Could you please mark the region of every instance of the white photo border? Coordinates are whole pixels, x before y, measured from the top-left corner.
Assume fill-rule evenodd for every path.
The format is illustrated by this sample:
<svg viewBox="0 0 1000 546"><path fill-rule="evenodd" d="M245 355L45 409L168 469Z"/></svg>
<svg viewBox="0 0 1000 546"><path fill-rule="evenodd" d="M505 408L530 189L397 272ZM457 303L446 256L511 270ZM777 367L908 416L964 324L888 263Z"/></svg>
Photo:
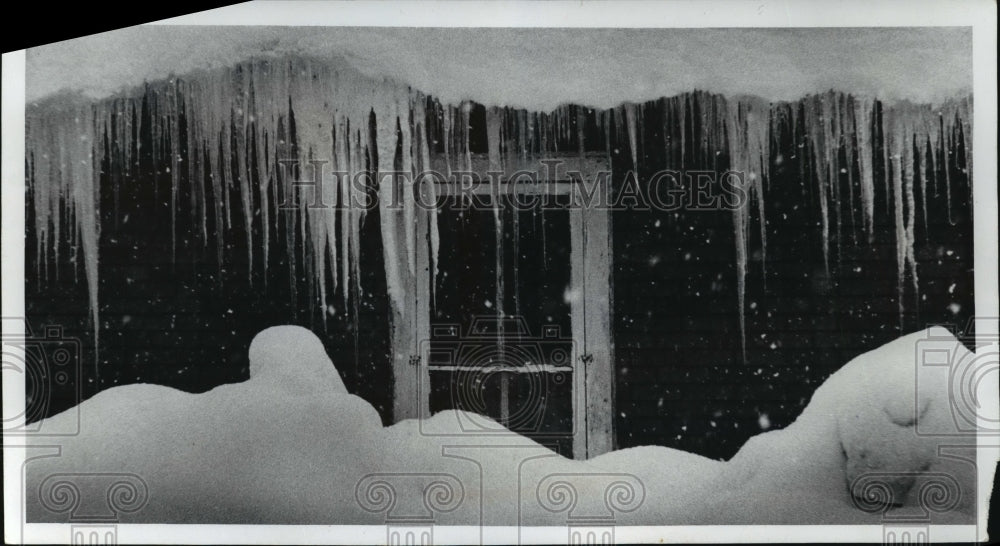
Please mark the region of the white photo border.
<svg viewBox="0 0 1000 546"><path fill-rule="evenodd" d="M974 195L975 301L977 316L1000 316L998 300L997 173L997 63L996 4L985 0L954 2L852 0L843 2L706 0L596 2L458 1L288 1L250 2L160 21L152 25L236 25L418 27L555 27L704 28L887 27L963 26L973 28L973 73L975 165ZM2 95L2 317L24 317L24 155L25 51L3 54ZM381 542L387 534L384 526L218 525L119 525L116 540L125 543L319 544L332 542L358 544ZM616 542L883 542L883 529L881 525L861 526L797 525L709 526L616 527ZM24 524L22 478L27 449L4 440L4 504L5 538L8 542L55 543L68 541L70 524ZM930 541L985 541L990 494L1000 447L980 436L978 448L977 525L930 526ZM18 413L24 407L24 376L3 374L4 417ZM479 527L436 527L435 543L468 543L480 540ZM522 529L521 540L528 543L565 542L565 527ZM483 528L485 543L503 543L513 528ZM997 336L997 322L977 324L977 334ZM987 389L983 401L989 408L998 407L998 392ZM22 334L12 322L4 321L4 336Z"/></svg>

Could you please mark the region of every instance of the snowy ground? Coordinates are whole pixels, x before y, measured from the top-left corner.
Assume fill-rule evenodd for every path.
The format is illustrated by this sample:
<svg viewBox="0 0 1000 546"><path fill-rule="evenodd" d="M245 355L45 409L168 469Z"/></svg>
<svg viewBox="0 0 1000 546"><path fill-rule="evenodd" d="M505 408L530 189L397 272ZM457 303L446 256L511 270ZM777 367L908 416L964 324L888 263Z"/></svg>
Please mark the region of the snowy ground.
<svg viewBox="0 0 1000 546"><path fill-rule="evenodd" d="M459 431L457 412L445 411L422 424L412 419L384 428L374 408L348 392L317 338L303 327L283 326L261 331L250 347L251 379L242 383L224 385L199 395L145 383L108 389L80 405L81 434L61 441L62 454L27 464L28 522L64 522L95 500L112 499L107 479L93 479L96 474L130 475L140 497L116 496L121 522L373 524L432 516L436 524L563 525L573 521L602 521L616 524L801 523L879 523L884 512L942 523L973 523L975 512L975 466L960 456L973 456L969 437L944 435L958 432L946 374L920 361L928 342L949 352L954 363L970 353L942 328L913 333L850 361L819 388L798 420L787 428L755 436L727 463L663 447L649 446L616 451L584 462L566 459L516 433L481 437ZM48 419L44 425L59 428L78 414L73 409ZM867 503L852 499L852 485Z"/></svg>

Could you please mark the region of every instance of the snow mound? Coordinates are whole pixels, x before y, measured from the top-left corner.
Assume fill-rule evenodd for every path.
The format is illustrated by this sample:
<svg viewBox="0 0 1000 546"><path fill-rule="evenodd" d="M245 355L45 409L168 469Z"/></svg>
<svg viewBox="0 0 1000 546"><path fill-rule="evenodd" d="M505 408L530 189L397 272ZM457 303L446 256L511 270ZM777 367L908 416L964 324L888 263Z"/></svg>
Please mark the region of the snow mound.
<svg viewBox="0 0 1000 546"><path fill-rule="evenodd" d="M326 353L321 341L310 330L297 326L278 326L263 330L252 340L249 351L249 365L251 378L265 380L295 391L304 393L313 392L346 394L347 390L339 374Z"/></svg>
<svg viewBox="0 0 1000 546"><path fill-rule="evenodd" d="M572 461L481 416L445 410L424 421L407 420L385 428L369 403L348 393L318 339L303 327L284 326L263 330L250 346L251 378L195 395L156 385L128 385L107 390L79 405L80 434L72 438L34 438L37 447L59 444L59 455L33 459L26 465L28 522L70 522L98 504L125 523L202 523L373 524L430 517L436 524L493 525L560 525L583 520L626 525L701 524L877 523L895 514L942 523L971 523L975 513L974 437L959 436L948 380L920 360L927 339L959 360L970 353L945 330L933 329L908 335L851 361L822 384L800 417L789 427L755 436L727 463L663 447L649 446L620 450L586 461ZM131 506L109 493L121 482L132 483ZM49 418L55 422L78 418L70 411ZM469 431L468 422L490 425Z"/></svg>
<svg viewBox="0 0 1000 546"><path fill-rule="evenodd" d="M926 510L946 506L942 519L975 512L975 436L961 435L953 420L953 405L947 385L921 367L922 345L929 340L950 351L954 362L971 353L944 328L932 328L905 336L850 361L819 387L800 417L787 428L752 437L727 465L727 477L741 483L743 491L773 490L777 494L809 486L844 505L875 512L897 510ZM790 524L791 506L760 506L761 513ZM927 494L942 486L945 497L929 508ZM830 521L830 515L817 510L813 521ZM813 511L806 503L798 507L805 512Z"/></svg>

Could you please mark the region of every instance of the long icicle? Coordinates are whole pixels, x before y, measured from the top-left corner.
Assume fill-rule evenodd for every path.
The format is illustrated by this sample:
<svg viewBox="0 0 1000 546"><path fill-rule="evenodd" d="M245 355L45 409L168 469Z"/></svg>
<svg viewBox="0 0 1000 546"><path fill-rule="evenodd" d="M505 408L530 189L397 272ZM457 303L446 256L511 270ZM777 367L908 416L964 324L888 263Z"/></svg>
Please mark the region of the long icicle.
<svg viewBox="0 0 1000 546"><path fill-rule="evenodd" d="M33 160L30 182L30 188L34 196L34 210L40 260L46 262L47 244L52 246L51 253L54 260L58 258L56 249L62 242L55 233L49 235L48 226L50 222L57 222L60 207L65 206L72 209L83 257L95 351L95 380L99 381L99 356L100 322L98 288L99 221L97 183L100 176L100 162L94 159L94 151L102 148L105 141L97 138L101 125L108 117L95 115L95 111L102 114L108 110L95 107L81 96L57 96L45 105L31 105L26 110L25 144L29 155ZM59 161L53 161L51 154L58 151Z"/></svg>
<svg viewBox="0 0 1000 546"><path fill-rule="evenodd" d="M891 170L891 178L895 231L897 272L897 303L899 318L899 329L903 331L905 306L904 295L904 282L907 254L906 250L907 240L904 218L904 213L902 163L902 137L900 128L902 124L895 112L890 109L884 109L883 114L884 125L886 129L886 152Z"/></svg>
<svg viewBox="0 0 1000 546"><path fill-rule="evenodd" d="M209 226L216 232L214 245L221 274L232 257L227 233L234 221L245 231L249 281L253 282L255 261L260 258L267 280L271 231L282 228L293 277L306 273L311 293L324 305L329 287L342 289L345 306L349 301L349 285L360 300L360 256L364 206L353 206L358 196L349 176L328 180L317 172L327 205L332 199L346 208L306 208L301 191L295 195L298 207L274 213L293 180L281 172L279 160L290 158L294 142L300 160L334 160L334 167L355 176L369 169L386 175L398 166L411 175L430 167L432 138L442 138L446 162L472 170L470 135L474 104L440 105L440 117L426 110L434 103L421 94L387 80L372 78L325 60L295 58L252 60L227 68L195 71L185 77L144 85L106 100L29 108L27 165L39 278L57 277L67 243L73 260L86 273L96 343L99 320L97 310L99 218L98 182L107 175L115 196L138 172L143 146L151 144L155 168L169 164L171 243L175 255L184 231L181 194L190 191L190 220L207 248ZM784 110L750 98L731 101L699 91L656 102L665 115L663 133L670 164L712 160L728 144L732 165L746 170L748 198L757 200L763 274L766 280L767 235L764 192L772 141L778 138L779 116L789 116L794 139L803 134L812 154L819 199L824 264L829 273L830 213L840 209L840 146L847 161L848 198L853 205L853 168L857 161L864 230L874 243L874 153L880 135L872 131L880 103L830 92L809 98ZM906 273L919 297L914 231L919 213L928 231L929 186L936 190L941 168L950 217L953 169L962 174L954 184L965 183L972 170L971 97L950 100L937 111L903 105L882 108L888 210L895 215L901 326L903 319ZM549 154L581 142L586 118L576 106L563 105L548 115L487 108L487 131L491 168L503 169L505 157L525 159L529 153ZM391 302L398 309L415 266L416 233L411 189L379 178L380 206L401 205L381 210L384 260ZM627 140L632 170L637 170L647 143L644 127L651 103L629 103L597 114L597 130L603 130L610 154L613 131L619 144ZM733 211L742 321L753 208ZM429 221L433 286L436 291L439 244L436 214ZM94 152L110 163L110 172L104 174ZM372 112L377 130L373 143L368 133ZM494 213L502 242L502 214ZM842 246L838 214L836 244ZM503 307L501 280L497 308Z"/></svg>
<svg viewBox="0 0 1000 546"><path fill-rule="evenodd" d="M855 101L855 122L858 151L857 155L860 178L860 189L863 213L863 223L869 245L874 242L874 165L872 157L871 115L873 104L869 99L860 99Z"/></svg>
<svg viewBox="0 0 1000 546"><path fill-rule="evenodd" d="M504 237L503 233L502 212L500 201L500 188L495 186L492 190L492 196L496 246L495 254L496 282L496 303L495 307L498 318L503 318L504 306L503 253ZM502 157L500 151L500 114L497 108L491 108L486 111L489 169L489 173L497 173L495 181L499 184L500 180L500 175L503 171Z"/></svg>
<svg viewBox="0 0 1000 546"><path fill-rule="evenodd" d="M903 141L902 150L902 171L904 186L904 193L906 201L905 248L905 259L910 271L912 285L914 292L914 300L919 303L919 285L915 252L915 231L916 205L914 193L914 178L913 135L910 129L912 125L912 121L903 130L900 136Z"/></svg>

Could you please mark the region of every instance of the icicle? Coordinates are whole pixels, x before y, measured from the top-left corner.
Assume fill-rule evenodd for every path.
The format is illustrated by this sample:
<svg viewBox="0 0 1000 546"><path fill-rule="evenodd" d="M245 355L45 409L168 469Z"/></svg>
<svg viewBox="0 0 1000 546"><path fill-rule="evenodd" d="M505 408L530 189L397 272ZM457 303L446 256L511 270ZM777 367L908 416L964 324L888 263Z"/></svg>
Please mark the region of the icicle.
<svg viewBox="0 0 1000 546"><path fill-rule="evenodd" d="M522 161L527 157L527 147L529 143L528 130L528 114L526 110L522 109L517 112L517 124L519 133L517 138L518 148L518 154Z"/></svg>
<svg viewBox="0 0 1000 546"><path fill-rule="evenodd" d="M537 113L538 125L538 133L539 137L538 150L538 154L546 154L553 148L551 144L550 126L552 121L552 114L545 112Z"/></svg>
<svg viewBox="0 0 1000 546"><path fill-rule="evenodd" d="M194 103L196 94L194 87L190 82L183 82L183 114L186 120L187 166L188 181L191 186L192 197L196 204L191 213L192 222L199 228L203 247L207 246L207 199L204 181L203 151L205 144L203 139L199 132L199 124L195 119ZM199 221L195 222L196 217Z"/></svg>
<svg viewBox="0 0 1000 546"><path fill-rule="evenodd" d="M925 240L926 241L929 233L928 229L929 225L927 214L927 192L928 162L926 151L927 140L921 142L918 138L917 154L915 160L919 168L922 217Z"/></svg>
<svg viewBox="0 0 1000 546"><path fill-rule="evenodd" d="M295 65L296 77L292 79L290 93L292 109L295 115L296 138L302 179L315 181L311 192L301 194L299 199L302 215L300 225L307 231L313 253L307 263L311 262L313 277L318 289L318 303L324 323L326 319L326 282L328 271L332 281L332 289L336 290L338 270L336 262L337 236L336 216L330 200L336 198L336 188L332 179L325 175L326 165L333 150L333 114L329 102L333 94L333 75L326 69L311 62L302 62ZM304 250L311 247L303 244Z"/></svg>
<svg viewBox="0 0 1000 546"><path fill-rule="evenodd" d="M97 169L93 160L94 125L91 108L85 107L79 112L76 125L79 134L74 162L77 174L73 181L74 189L73 194L84 253L85 267L91 316L94 326L95 362L99 357L99 332L100 328L98 294L98 264L99 220L96 203L97 197L94 183L98 176Z"/></svg>
<svg viewBox="0 0 1000 546"><path fill-rule="evenodd" d="M903 201L902 150L903 132L900 128L902 124L894 112L886 108L883 112L884 126L888 128L886 132L886 152L890 167L892 169L891 178L894 209L897 271L897 304L901 331L903 329L904 313L904 282L907 254L907 239L904 220Z"/></svg>
<svg viewBox="0 0 1000 546"><path fill-rule="evenodd" d="M171 229L171 257L172 263L176 263L176 234L177 230L176 221L178 193L180 189L179 154L180 154L179 143L180 138L178 117L180 110L178 93L176 81L172 81L167 91L167 124L169 129L170 149L170 173L171 195L170 205Z"/></svg>
<svg viewBox="0 0 1000 546"><path fill-rule="evenodd" d="M410 276L415 275L416 259L416 240L415 231L416 227L415 204L413 197L412 157L413 153L411 138L411 100L409 92L405 90L397 89L397 103L399 135L402 148L402 163L401 168L404 175L399 181L402 185L402 199L405 242L406 262Z"/></svg>
<svg viewBox="0 0 1000 546"><path fill-rule="evenodd" d="M645 135L646 134L645 127L645 103L639 103L637 106L636 118L637 116L638 146L638 150L642 151L646 150Z"/></svg>
<svg viewBox="0 0 1000 546"><path fill-rule="evenodd" d="M738 318L740 333L740 343L742 362L746 363L746 330L745 307L745 284L747 264L747 244L746 240L747 226L747 212L748 202L740 203L732 209L736 255L737 295ZM727 127L726 133L729 140L728 146L730 157L731 168L743 172L745 177L750 175L747 154L746 130L743 116L742 105L737 102L728 104Z"/></svg>
<svg viewBox="0 0 1000 546"><path fill-rule="evenodd" d="M48 264L47 254L48 232L48 218L51 208L49 204L49 193L53 187L50 180L53 175L49 154L54 148L54 144L44 130L43 120L37 118L33 119L30 108L27 115L26 134L26 149L30 151L31 167L29 171L31 174L29 186L33 199L36 245L36 272L41 278L43 267Z"/></svg>
<svg viewBox="0 0 1000 546"><path fill-rule="evenodd" d="M755 140L752 144L751 150L756 168L755 189L755 195L758 207L759 234L761 241L761 265L762 283L766 288L767 268L767 244L764 183L769 177L770 155L770 142L769 133L771 109L762 102L756 103L750 102L750 112L748 118L749 132Z"/></svg>
<svg viewBox="0 0 1000 546"><path fill-rule="evenodd" d="M451 152L453 148L452 139L452 128L453 124L452 109L450 106L445 106L442 110L442 122L443 132L445 161L448 180L452 175L452 169Z"/></svg>
<svg viewBox="0 0 1000 546"><path fill-rule="evenodd" d="M841 210L839 194L839 171L837 163L838 153L838 135L835 130L837 126L836 96L834 92L830 91L821 96L821 112L823 139L824 145L821 151L823 155L826 168L825 191L824 198L826 202L827 216L827 237L829 237L829 205L833 204L834 220L834 239L836 243L836 252L838 266L841 258Z"/></svg>
<svg viewBox="0 0 1000 546"><path fill-rule="evenodd" d="M711 118L724 114L725 118L717 118L728 138L727 146L730 158L730 168L744 174L748 198L747 202L741 203L732 209L736 246L737 290L741 340L741 352L746 362L745 290L748 255L749 223L749 199L757 199L762 249L762 272L766 277L766 266L763 259L766 254L766 222L764 210L763 179L768 175L769 145L768 129L770 122L766 114L769 110L763 103L747 99L728 102L717 96L713 101ZM709 149L718 146L714 135L710 137ZM715 129L712 133L722 134L723 130Z"/></svg>
<svg viewBox="0 0 1000 546"><path fill-rule="evenodd" d="M502 318L504 314L503 254L503 231L502 214L500 201L499 188L493 188L493 208L496 245L495 258L496 280L496 310L497 316ZM503 172L502 158L500 152L500 116L497 108L489 108L486 119L487 125L489 172Z"/></svg>
<svg viewBox="0 0 1000 546"><path fill-rule="evenodd" d="M624 107L626 118L629 142L634 172L638 177L638 151L637 132L636 105L632 103L628 103Z"/></svg>
<svg viewBox="0 0 1000 546"><path fill-rule="evenodd" d="M461 130L462 148L466 161L464 168L467 171L473 171L472 164L470 142L470 115L472 106L471 102L466 101L462 103L460 109L461 117L460 115Z"/></svg>
<svg viewBox="0 0 1000 546"><path fill-rule="evenodd" d="M926 145L927 149L926 159L929 161L928 175L933 189L933 198L939 198L938 164L936 155L940 140L939 112L933 111L929 113L926 121L927 137Z"/></svg>
<svg viewBox="0 0 1000 546"><path fill-rule="evenodd" d="M972 142L973 136L971 124L973 115L972 102L973 99L971 95L967 95L959 99L952 101L956 103L954 107L957 124L962 133L964 141L964 145L965 173L971 189L973 166Z"/></svg>
<svg viewBox="0 0 1000 546"><path fill-rule="evenodd" d="M230 197L230 191L233 186L232 173L232 131L231 108L228 104L232 90L231 68L220 74L220 81L213 88L216 98L213 104L215 111L215 118L218 124L221 145L220 149L221 163L219 168L222 176L221 183L223 194L226 229L232 229L232 207Z"/></svg>
<svg viewBox="0 0 1000 546"><path fill-rule="evenodd" d="M950 174L952 161L951 157L952 151L952 143L950 139L951 133L948 126L944 124L944 119L942 115L942 142L941 144L943 169L945 173L946 202L947 206L947 216L949 224L954 225L952 217L951 180Z"/></svg>
<svg viewBox="0 0 1000 546"><path fill-rule="evenodd" d="M398 216L398 190L396 181L386 175L392 172L397 142L397 122L398 118L397 103L389 90L380 87L376 89L373 98L374 102L376 126L376 142L378 158L378 194L381 232L383 241L383 252L387 289L391 303L400 320L405 307L403 300L406 288L403 284L401 266L406 258L401 255L405 248L405 243Z"/></svg>
<svg viewBox="0 0 1000 546"><path fill-rule="evenodd" d="M430 172L432 168L430 158L428 127L428 117L426 111L426 96L418 93L414 100L414 114L415 140L418 151L419 165L417 169L418 175ZM438 260L440 245L440 239L436 209L425 211L429 230L431 283L432 301L436 301L436 280L439 266ZM437 203L437 189L434 180L427 178L418 189L426 200L425 203Z"/></svg>
<svg viewBox="0 0 1000 546"><path fill-rule="evenodd" d="M841 143L839 95L831 90L827 94L824 103L827 108L823 115L827 118L824 126L828 128L827 143L827 154L830 170L830 197L834 205L835 221L835 235L838 266L840 264L843 244L842 233L842 213L841 182L840 178L841 170L839 163L839 150Z"/></svg>
<svg viewBox="0 0 1000 546"><path fill-rule="evenodd" d="M905 252L905 258L910 270L915 301L919 302L919 285L915 255L915 229L916 207L914 192L914 187L913 140L912 133L904 128L900 135L903 139L902 152L902 171L907 212L905 230L906 243Z"/></svg>
<svg viewBox="0 0 1000 546"><path fill-rule="evenodd" d="M25 143L28 156L32 159L30 185L34 198L35 229L39 240L37 250L43 263L47 260L46 247L51 244L53 260L57 260L60 233L57 227L60 208L65 206L76 220L74 236L78 236L84 263L95 350L95 367L99 361L99 340L100 322L98 296L99 215L95 180L99 180L99 162L94 159L95 146L99 147L104 141L96 136L99 123L104 117L95 115L95 108L81 97L60 95L26 109ZM52 153L59 153L59 161L53 161ZM51 238L48 229L49 223L54 225Z"/></svg>
<svg viewBox="0 0 1000 546"><path fill-rule="evenodd" d="M688 96L689 95L685 94L681 96L677 102L679 110L680 138L680 151L681 159L680 164L682 171L686 166L686 161L685 157L686 151L687 115L688 110L687 106Z"/></svg>
<svg viewBox="0 0 1000 546"><path fill-rule="evenodd" d="M360 301L360 236L365 214L352 178L371 169L384 176L399 166L412 176L430 168L431 145L440 137L449 176L453 167L473 170L469 122L474 104L438 105L413 90L320 60L295 58L248 61L229 68L196 71L185 78L150 84L88 106L29 108L27 166L40 278L60 274L58 265L68 251L85 274L97 336L98 183L100 166L89 150L106 155L115 190L136 176L143 145L151 145L155 167L169 165L171 242L174 255L184 226L185 191L190 191L190 222L208 246L208 215L214 215L215 249L221 272L228 258L224 237L234 214L246 235L249 280L253 281L254 254L261 254L266 282L272 234L282 229L292 277L307 276L310 293L322 303L341 287L345 306ZM862 222L869 241L874 243L874 119L878 102L830 92L794 104L773 106L747 98L732 100L698 91L660 100L667 165L685 168L691 157L711 164L728 148L731 167L746 172L748 202L733 212L742 351L746 353L744 305L753 216L760 218L761 267L766 281L767 237L765 194L771 150L787 118L796 147L803 136L814 158L822 233L824 266L829 274L830 208L834 208L837 251L842 241L840 147L845 146L849 208L853 211L855 157L858 164ZM925 233L928 229L928 180L937 188L937 168L943 168L950 214L952 167L971 176L971 96L948 101L939 112L904 105L884 109L884 129L888 208L895 215L901 324L907 271L919 297L914 235L916 217L922 210ZM440 242L436 214L427 211L428 239L419 238L415 226L425 222L412 199L412 180L378 179L383 255L394 321L413 318L401 316L416 266L418 246L429 242L432 290L436 290ZM545 154L575 146L585 153L586 110L564 104L548 114L487 108L487 131L490 169L503 171L508 156L523 161L532 153ZM628 103L595 114L596 129L604 134L608 157L627 139L633 172L645 147L645 103ZM318 175L326 205L341 204L341 209L307 207L309 189L291 196L299 207L278 211L279 193L292 192L290 176L280 172L278 160L289 158L295 141L300 161L334 159L334 168L349 175L332 179L305 167L302 176ZM503 252L503 217L499 199L493 203L499 253ZM498 253L497 312L503 313L502 255ZM86 158L74 139L82 126L90 132ZM436 201L434 183L421 187L421 198ZM964 141L964 157L950 158ZM368 135L373 112L377 133ZM146 114L152 126L141 127ZM142 133L153 142L138 142Z"/></svg>
<svg viewBox="0 0 1000 546"><path fill-rule="evenodd" d="M124 172L126 176L132 175L132 169L134 164L133 151L133 147L135 143L133 122L134 118L132 100L131 98L125 98L121 100L122 112L122 132L123 158Z"/></svg>
<svg viewBox="0 0 1000 546"><path fill-rule="evenodd" d="M540 156L546 155L549 151L547 128L548 124L548 115L543 113L538 114L539 140L538 152ZM547 236L545 212L545 207L541 207L539 214L540 220L542 247L542 266L543 270L548 270Z"/></svg>
<svg viewBox="0 0 1000 546"><path fill-rule="evenodd" d="M513 254L515 265L512 270L512 285L513 313L516 317L521 315L520 300L519 296L520 292L519 274L520 270L518 263L521 254L520 247L520 217L519 212L515 206L512 212L512 238ZM513 127L515 113L506 108L502 111L505 122L502 126L503 141L505 145L503 152L505 158L516 154L516 145ZM582 138L582 108L576 106L577 116L577 129ZM580 137L581 149L583 141Z"/></svg>
<svg viewBox="0 0 1000 546"><path fill-rule="evenodd" d="M830 224L828 208L829 164L828 146L826 140L826 132L824 128L827 122L824 114L825 110L823 98L817 95L806 109L805 127L812 145L813 154L820 206L822 249L825 273L829 276L829 242Z"/></svg>
<svg viewBox="0 0 1000 546"><path fill-rule="evenodd" d="M267 63L253 62L250 66L249 84L251 97L249 102L253 131L253 151L256 161L259 198L259 208L261 215L261 228L262 266L263 278L266 288L268 277L270 203L268 197L268 185L271 174L268 167L274 162L268 155L268 146L273 139L275 118L273 99L267 92L269 86L266 82Z"/></svg>
<svg viewBox="0 0 1000 546"><path fill-rule="evenodd" d="M350 211L353 206L351 192L351 181L349 170L347 147L349 138L347 124L342 113L338 111L335 115L333 123L334 139L334 169L337 173L337 196L339 207L340 276L342 288L343 302L345 310L349 302L350 260L350 241L352 226L351 227Z"/></svg>
<svg viewBox="0 0 1000 546"><path fill-rule="evenodd" d="M354 293L355 308L360 304L361 290L360 263L360 232L364 217L364 209L356 204L352 198L351 211L351 238L350 242L351 254L351 276L354 280L352 287ZM354 142L350 152L350 172L352 181L363 170L362 147L362 129L353 130ZM354 198L354 191L352 187L351 192ZM355 126L351 124L349 128Z"/></svg>
<svg viewBox="0 0 1000 546"><path fill-rule="evenodd" d="M234 73L240 76L233 91L234 95L234 104L231 110L231 124L234 131L236 151L237 172L242 206L244 227L247 249L247 275L249 283L253 285L253 211L252 194L250 188L250 178L248 166L247 148L248 119L252 114L247 110L252 107L249 102L248 76L245 70L238 70Z"/></svg>
<svg viewBox="0 0 1000 546"><path fill-rule="evenodd" d="M857 246L857 233L855 217L854 178L854 158L855 154L854 139L857 133L854 104L854 97L847 95L841 95L841 106L840 110L841 120L841 144L845 151L848 194L848 204L847 209L849 215L852 245Z"/></svg>
<svg viewBox="0 0 1000 546"><path fill-rule="evenodd" d="M855 100L855 124L857 140L858 154L857 153L859 167L864 227L870 244L874 242L874 165L872 157L871 116L873 105L870 99Z"/></svg>

